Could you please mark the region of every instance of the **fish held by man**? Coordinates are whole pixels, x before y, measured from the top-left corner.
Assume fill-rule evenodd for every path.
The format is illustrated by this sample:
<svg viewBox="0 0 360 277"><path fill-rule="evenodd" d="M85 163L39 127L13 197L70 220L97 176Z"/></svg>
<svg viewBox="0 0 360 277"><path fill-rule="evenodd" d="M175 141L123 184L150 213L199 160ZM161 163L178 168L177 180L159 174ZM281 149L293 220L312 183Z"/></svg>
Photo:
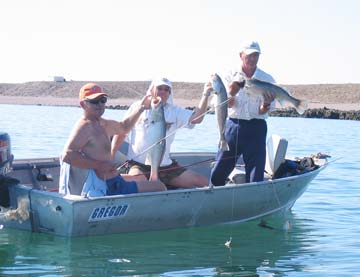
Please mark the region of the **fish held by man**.
<svg viewBox="0 0 360 277"><path fill-rule="evenodd" d="M225 139L225 125L228 113L228 108L227 101L228 103L227 93L226 89L221 79L218 74L214 74L211 81L212 83L212 87L216 96L215 112L219 130L220 135L219 148L223 151L229 151L229 147L228 144Z"/></svg>
<svg viewBox="0 0 360 277"><path fill-rule="evenodd" d="M288 91L281 87L272 83L266 82L256 79L246 79L244 90L249 93L259 94L264 95L272 94L279 103L283 106L293 106L299 114L303 114L307 108L307 101L298 99L290 95Z"/></svg>
<svg viewBox="0 0 360 277"><path fill-rule="evenodd" d="M166 142L165 138L166 134L166 125L164 113L164 106L162 101L160 97L154 97L151 102L151 107L149 121L149 129L147 133L147 137L151 146L147 154L146 160L146 164L150 164L151 168L150 176L149 180L154 181L159 179L159 169L165 150Z"/></svg>

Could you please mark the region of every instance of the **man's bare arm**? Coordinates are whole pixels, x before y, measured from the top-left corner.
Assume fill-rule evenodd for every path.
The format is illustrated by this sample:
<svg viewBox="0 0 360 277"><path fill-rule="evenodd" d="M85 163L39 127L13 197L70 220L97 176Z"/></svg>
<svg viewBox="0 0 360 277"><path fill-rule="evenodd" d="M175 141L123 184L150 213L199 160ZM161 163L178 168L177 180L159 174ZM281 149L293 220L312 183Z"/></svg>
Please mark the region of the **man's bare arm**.
<svg viewBox="0 0 360 277"><path fill-rule="evenodd" d="M111 147L111 155L114 160L115 156L115 155L119 148L121 146L124 141L126 137L126 134L121 134L123 135L116 135L112 138Z"/></svg>
<svg viewBox="0 0 360 277"><path fill-rule="evenodd" d="M80 168L98 168L98 161L94 160L84 154L82 150L89 143L91 136L89 130L84 120L79 120L73 130L69 138L67 143L64 148L62 155L62 160L65 162Z"/></svg>
<svg viewBox="0 0 360 277"><path fill-rule="evenodd" d="M210 82L204 85L204 89L203 94L197 107L196 107L194 112L190 118L189 122L192 124L198 124L202 122L206 113L208 105L208 99L212 90L213 90Z"/></svg>
<svg viewBox="0 0 360 277"><path fill-rule="evenodd" d="M145 109L149 109L151 101L151 95L146 95L142 100L137 107L134 107L133 111L121 121L109 120L106 121L106 129L109 136L119 135L122 136L125 134L129 133L139 118L141 114Z"/></svg>

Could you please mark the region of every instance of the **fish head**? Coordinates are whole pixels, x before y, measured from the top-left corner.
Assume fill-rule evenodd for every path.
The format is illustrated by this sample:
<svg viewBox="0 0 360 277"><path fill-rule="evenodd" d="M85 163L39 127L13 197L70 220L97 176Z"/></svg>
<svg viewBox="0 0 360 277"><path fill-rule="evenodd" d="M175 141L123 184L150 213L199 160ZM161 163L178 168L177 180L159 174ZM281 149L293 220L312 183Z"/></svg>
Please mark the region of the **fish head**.
<svg viewBox="0 0 360 277"><path fill-rule="evenodd" d="M235 82L240 84L241 85L245 83L246 79L248 79L244 74L239 72L235 72L232 77L232 82Z"/></svg>
<svg viewBox="0 0 360 277"><path fill-rule="evenodd" d="M215 92L215 94L221 93L219 92L224 89L224 85L221 79L218 74L217 75L216 73L211 76L212 84L212 86Z"/></svg>
<svg viewBox="0 0 360 277"><path fill-rule="evenodd" d="M163 102L161 98L162 97L157 96L153 96L151 100L151 108L153 108L153 109L158 107L159 106L163 104Z"/></svg>
<svg viewBox="0 0 360 277"><path fill-rule="evenodd" d="M247 78L245 78L245 82L244 87L245 92L248 94L262 95L264 90L263 86L259 85L258 83L259 83L257 79Z"/></svg>

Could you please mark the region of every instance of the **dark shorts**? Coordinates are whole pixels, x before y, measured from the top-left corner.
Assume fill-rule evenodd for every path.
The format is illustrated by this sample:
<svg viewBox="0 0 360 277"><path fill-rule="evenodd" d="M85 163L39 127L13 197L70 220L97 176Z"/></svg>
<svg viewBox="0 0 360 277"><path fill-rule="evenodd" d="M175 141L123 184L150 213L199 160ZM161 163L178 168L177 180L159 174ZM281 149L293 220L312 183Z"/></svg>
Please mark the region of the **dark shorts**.
<svg viewBox="0 0 360 277"><path fill-rule="evenodd" d="M125 181L123 177L119 176L114 177L114 178L106 180L107 190L106 196L107 195L114 195L125 194L138 193L138 190L137 185L135 181Z"/></svg>
<svg viewBox="0 0 360 277"><path fill-rule="evenodd" d="M162 167L159 168L159 177L162 182L167 185L169 184L172 179L181 175L182 173L186 171L186 169L178 164L174 159L172 163L172 164ZM132 161L128 161L128 163L129 169L134 168L135 168L143 172L147 179L149 179L150 175L151 167L150 165L146 165L135 161L130 160Z"/></svg>

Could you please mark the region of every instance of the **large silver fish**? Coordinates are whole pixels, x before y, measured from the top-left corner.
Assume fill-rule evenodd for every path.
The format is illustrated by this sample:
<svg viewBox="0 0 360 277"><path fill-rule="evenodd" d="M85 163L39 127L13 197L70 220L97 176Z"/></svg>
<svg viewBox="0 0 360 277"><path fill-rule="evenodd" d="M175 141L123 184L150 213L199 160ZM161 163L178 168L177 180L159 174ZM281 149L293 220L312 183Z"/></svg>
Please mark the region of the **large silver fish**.
<svg viewBox="0 0 360 277"><path fill-rule="evenodd" d="M300 100L290 95L290 93L283 88L277 85L267 82L261 81L257 79L246 79L244 90L248 92L257 94L262 95L273 94L276 100L283 106L289 106L289 104L294 107L299 114L303 114L307 108L307 102L304 100Z"/></svg>
<svg viewBox="0 0 360 277"><path fill-rule="evenodd" d="M216 96L216 101L215 112L217 120L220 135L219 148L223 151L229 151L229 147L227 142L225 140L225 135L224 137L225 129L225 125L228 114L227 92L223 83L220 77L216 74L215 74L213 75L212 76L212 87Z"/></svg>
<svg viewBox="0 0 360 277"><path fill-rule="evenodd" d="M150 176L149 180L155 181L159 179L158 171L165 151L166 141L167 140L163 138L166 136L166 125L164 113L164 107L160 97L154 98L151 103L151 108L149 120L149 125L147 135L147 139L152 147L148 151L146 159L146 164L150 164L151 168Z"/></svg>

